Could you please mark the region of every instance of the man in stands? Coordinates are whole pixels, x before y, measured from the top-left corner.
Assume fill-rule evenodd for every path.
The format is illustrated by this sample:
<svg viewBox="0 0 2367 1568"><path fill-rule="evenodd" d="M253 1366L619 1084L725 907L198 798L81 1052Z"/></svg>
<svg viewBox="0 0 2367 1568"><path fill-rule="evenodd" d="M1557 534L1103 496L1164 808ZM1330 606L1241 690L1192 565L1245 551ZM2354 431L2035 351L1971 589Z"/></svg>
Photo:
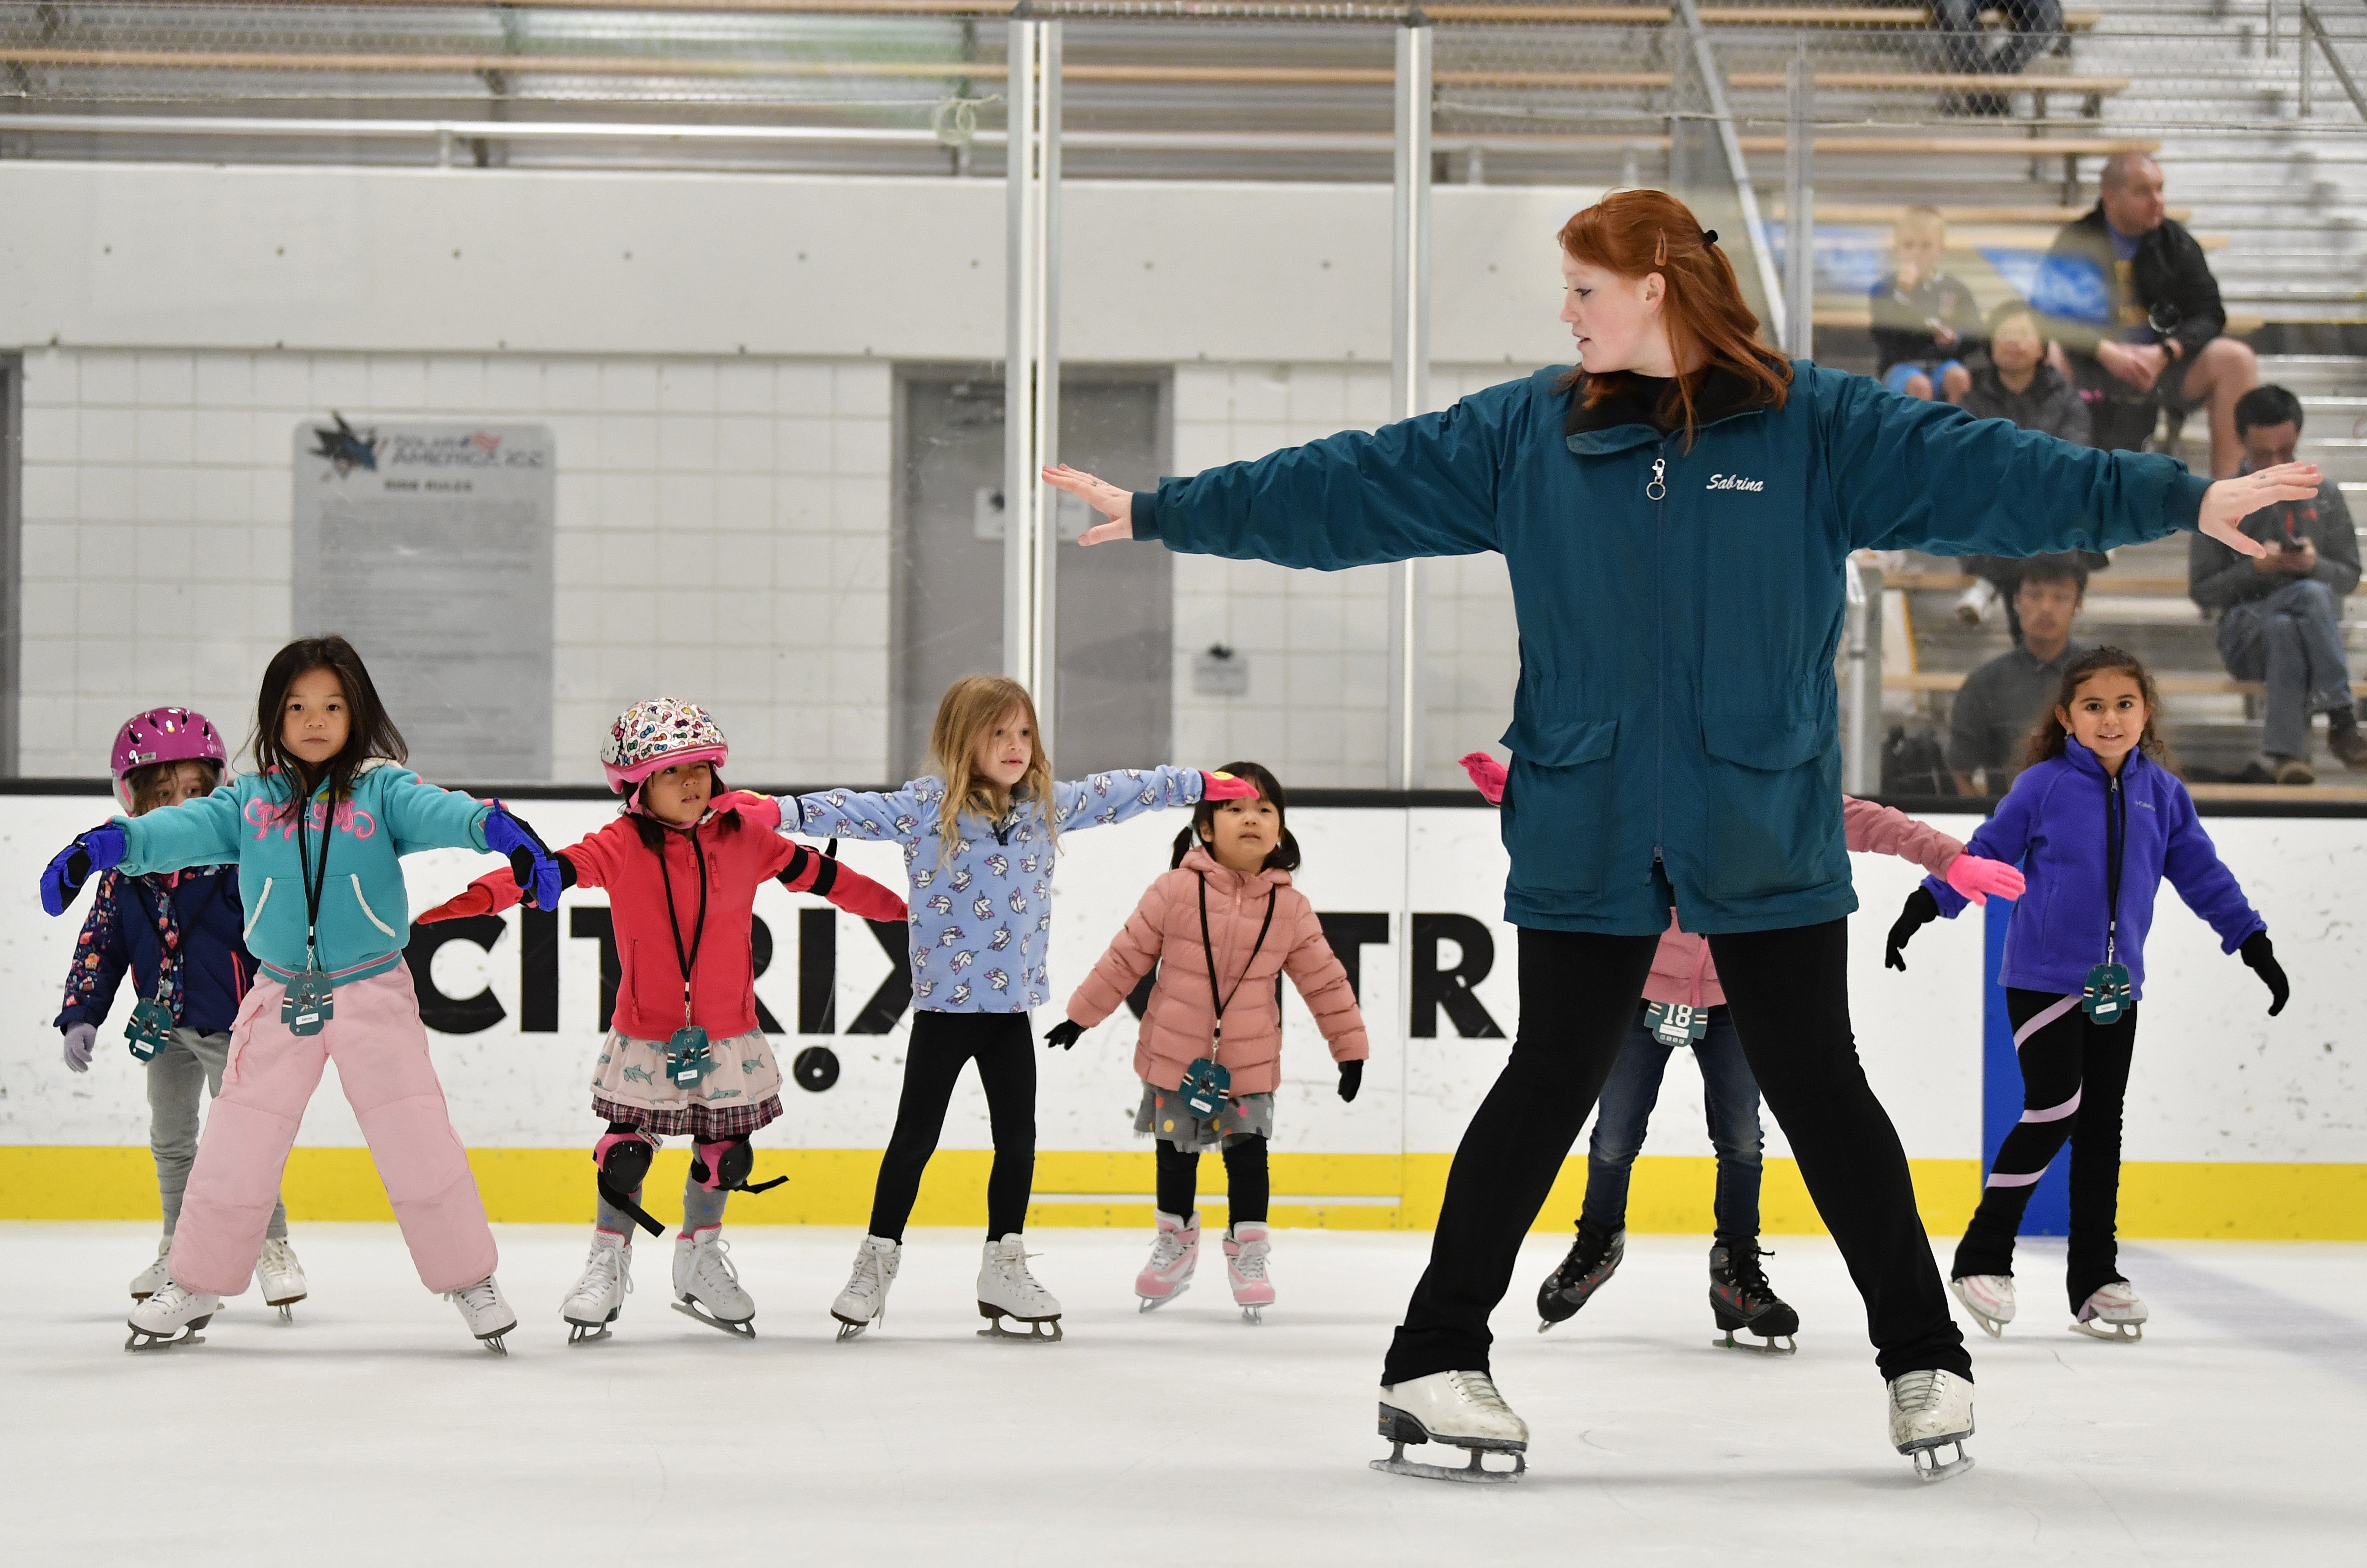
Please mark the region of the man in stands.
<svg viewBox="0 0 2367 1568"><path fill-rule="evenodd" d="M2316 781L2309 765L2311 716L2323 710L2328 719L2328 749L2350 770L2367 770L2367 742L2357 723L2340 620L2341 600L2359 586L2361 567L2356 535L2339 485L2329 479L2313 499L2276 504L2243 519L2243 531L2272 547L2263 558L2248 558L2200 535L2190 547L2190 594L2199 608L2218 615L2217 647L2228 674L2241 680L2266 680L2261 765L2281 783L2305 785ZM2304 424L2301 402L2283 387L2264 384L2244 394L2233 409L2246 472L2292 459Z"/></svg>
<svg viewBox="0 0 2367 1568"><path fill-rule="evenodd" d="M2062 34L2064 20L2061 0L1933 0L1931 10L1935 28L1941 32L1944 69L1956 74L2009 75L2020 73L2030 60L2056 41ZM1967 114L2005 115L2010 108L2002 94L1970 94L1951 102ZM1992 53L1980 14L1986 7L1999 10L2010 30L2001 47Z"/></svg>
<svg viewBox="0 0 2367 1568"><path fill-rule="evenodd" d="M2218 288L2199 242L2167 213L2160 166L2143 153L2123 152L2107 160L2096 209L2059 231L2033 294L2046 313L2052 357L2090 405L2093 444L2106 449L2143 449L2164 408L2180 416L2208 407L2213 477L2236 475L2243 457L2233 417L2237 400L2258 383L2258 364L2248 346L2224 335L2226 319Z"/></svg>
<svg viewBox="0 0 2367 1568"><path fill-rule="evenodd" d="M2070 642L2071 626L2083 598L2089 571L2076 555L2042 555L2022 562L2012 601L2021 629L2021 644L1970 671L1951 709L1947 762L1961 794L2002 796L2022 767L2024 744L2033 722L2056 700L2065 665L2086 650Z"/></svg>

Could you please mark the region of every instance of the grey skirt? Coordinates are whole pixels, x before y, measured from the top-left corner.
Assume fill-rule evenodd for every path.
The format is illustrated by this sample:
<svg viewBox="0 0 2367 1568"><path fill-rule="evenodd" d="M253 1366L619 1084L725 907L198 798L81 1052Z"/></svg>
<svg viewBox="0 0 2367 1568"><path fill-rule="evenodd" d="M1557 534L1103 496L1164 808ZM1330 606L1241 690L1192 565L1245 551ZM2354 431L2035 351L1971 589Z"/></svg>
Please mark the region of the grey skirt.
<svg viewBox="0 0 2367 1568"><path fill-rule="evenodd" d="M1181 1152L1195 1153L1223 1144L1228 1147L1254 1137L1273 1138L1274 1094L1267 1092L1226 1098L1214 1118L1204 1120L1192 1114L1180 1089L1162 1089L1145 1081L1134 1131L1170 1144Z"/></svg>

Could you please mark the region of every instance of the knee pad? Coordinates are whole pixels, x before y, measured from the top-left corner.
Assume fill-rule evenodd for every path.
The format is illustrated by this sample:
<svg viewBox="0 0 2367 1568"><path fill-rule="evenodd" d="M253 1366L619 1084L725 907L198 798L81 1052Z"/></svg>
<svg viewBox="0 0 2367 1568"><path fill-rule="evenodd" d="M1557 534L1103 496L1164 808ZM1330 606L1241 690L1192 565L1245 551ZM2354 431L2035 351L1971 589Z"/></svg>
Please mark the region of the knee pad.
<svg viewBox="0 0 2367 1568"><path fill-rule="evenodd" d="M690 1173L692 1179L710 1190L761 1192L786 1182L786 1176L753 1186L746 1180L753 1170L753 1150L746 1133L727 1140L696 1144Z"/></svg>
<svg viewBox="0 0 2367 1568"><path fill-rule="evenodd" d="M655 1145L640 1131L611 1131L597 1141L592 1155L603 1185L628 1195L639 1189L644 1183L655 1152Z"/></svg>

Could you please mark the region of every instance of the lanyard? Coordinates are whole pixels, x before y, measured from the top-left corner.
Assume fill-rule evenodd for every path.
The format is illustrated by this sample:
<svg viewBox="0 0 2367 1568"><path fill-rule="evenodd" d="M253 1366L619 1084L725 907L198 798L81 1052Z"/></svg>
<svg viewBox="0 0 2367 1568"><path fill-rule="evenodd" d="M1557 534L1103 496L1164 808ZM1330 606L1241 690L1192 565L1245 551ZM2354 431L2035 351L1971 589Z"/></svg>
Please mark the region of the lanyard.
<svg viewBox="0 0 2367 1568"><path fill-rule="evenodd" d="M688 830L688 838L699 873L699 900L692 940L685 955L674 900L664 846L663 840L658 850L670 927L684 985L685 1028L691 1024L691 978L701 946L708 906L708 871L695 825Z"/></svg>
<svg viewBox="0 0 2367 1568"><path fill-rule="evenodd" d="M2106 963L2116 963L2116 948L2118 901L2122 882L2127 815L2125 794L2119 775L2108 775L2108 794L2106 803L2108 931Z"/></svg>
<svg viewBox="0 0 2367 1568"><path fill-rule="evenodd" d="M219 872L183 926L185 948L187 932L195 928L221 888L224 880L234 872ZM160 957L157 983L153 1000L163 1002L169 991L171 963L181 949L164 950L160 929ZM158 917L149 904L144 892L138 880L127 879L134 898L152 926L158 925ZM168 889L165 897L170 908L171 892Z"/></svg>
<svg viewBox="0 0 2367 1568"><path fill-rule="evenodd" d="M1212 1058L1221 1051L1222 1021L1225 1009L1246 979L1272 924L1278 889L1270 886L1268 903L1263 920L1243 970L1231 993L1220 994L1207 913L1206 875L1196 872L1198 879L1199 915L1216 1020Z"/></svg>
<svg viewBox="0 0 2367 1568"><path fill-rule="evenodd" d="M308 833L311 801L308 797L297 813L296 836L300 866L300 879L304 890L307 905L307 970L314 970L318 967L315 957L317 922L324 892L330 845L334 835L333 809L324 806L323 840L317 878L309 863Z"/></svg>

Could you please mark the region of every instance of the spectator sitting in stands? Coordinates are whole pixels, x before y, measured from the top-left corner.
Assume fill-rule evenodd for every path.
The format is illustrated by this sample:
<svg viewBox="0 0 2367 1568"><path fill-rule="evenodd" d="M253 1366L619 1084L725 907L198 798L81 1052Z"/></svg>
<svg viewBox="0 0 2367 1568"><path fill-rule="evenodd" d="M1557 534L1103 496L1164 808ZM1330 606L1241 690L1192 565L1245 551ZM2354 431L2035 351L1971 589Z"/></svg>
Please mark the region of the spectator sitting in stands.
<svg viewBox="0 0 2367 1568"><path fill-rule="evenodd" d="M2267 688L2261 747L2264 764L2278 783L2305 785L2316 781L2308 764L2311 715L2323 710L2328 717L2328 749L2350 770L2367 770L2367 742L2357 723L2340 619L2342 599L2356 589L2361 575L2357 537L2339 485L2328 480L2315 499L2276 504L2243 519L2243 532L2271 546L2266 557L2248 558L2198 534L2190 547L2190 593L2198 607L2219 615L2216 645L2227 673L2241 680L2265 680ZM2243 444L2245 472L2292 460L2304 421L2300 401L2282 386L2262 385L2248 392L2235 404L2234 418Z"/></svg>
<svg viewBox="0 0 2367 1568"><path fill-rule="evenodd" d="M1962 74L2018 74L2030 60L2062 38L2064 20L2061 0L1932 0L1933 25L1941 33L1945 69ZM1976 93L1951 99L1949 107L1970 114L2004 115L2010 108L2003 94ZM1981 14L1986 7L1999 9L2010 31L2001 48L1991 52Z"/></svg>
<svg viewBox="0 0 2367 1568"><path fill-rule="evenodd" d="M1871 331L1876 351L1878 377L1890 391L1916 398L1957 401L1971 381L1959 358L1977 345L1981 324L1971 289L1939 267L1945 247L1945 222L1936 208L1919 206L1907 208L1895 223L1892 237L1894 268L1871 292Z"/></svg>
<svg viewBox="0 0 2367 1568"><path fill-rule="evenodd" d="M2090 403L2091 443L2106 449L2143 449L2163 408L2180 417L2208 405L2213 478L2236 475L2244 456L2233 419L2236 401L2258 382L2258 363L2249 346L2224 335L2226 321L2219 290L2199 242L2166 212L2161 168L2143 153L2122 152L2104 164L2097 208L2059 231L2033 296L2049 308L2045 326L2055 343L2049 355Z"/></svg>
<svg viewBox="0 0 2367 1568"><path fill-rule="evenodd" d="M2003 796L2022 764L2024 744L2033 722L2056 698L2065 665L2086 650L2070 642L2069 631L2083 597L2089 571L2078 555L2036 555L2022 562L2012 600L2022 631L2021 644L1970 671L1951 709L1946 761L1963 795Z"/></svg>
<svg viewBox="0 0 2367 1568"><path fill-rule="evenodd" d="M1986 322L1986 354L1976 358L1969 386L1959 403L1976 418L2006 418L2021 428L2038 430L2076 444L2088 444L2090 427L2087 407L2061 372L2046 362L2036 310L2025 301L2011 299L1991 312ZM1957 602L1957 615L1970 624L1983 623L1999 602L2010 603L2024 562L2010 557L1965 557L1962 568L1978 578ZM2096 554L2081 556L2090 572L2110 564L2107 557Z"/></svg>

